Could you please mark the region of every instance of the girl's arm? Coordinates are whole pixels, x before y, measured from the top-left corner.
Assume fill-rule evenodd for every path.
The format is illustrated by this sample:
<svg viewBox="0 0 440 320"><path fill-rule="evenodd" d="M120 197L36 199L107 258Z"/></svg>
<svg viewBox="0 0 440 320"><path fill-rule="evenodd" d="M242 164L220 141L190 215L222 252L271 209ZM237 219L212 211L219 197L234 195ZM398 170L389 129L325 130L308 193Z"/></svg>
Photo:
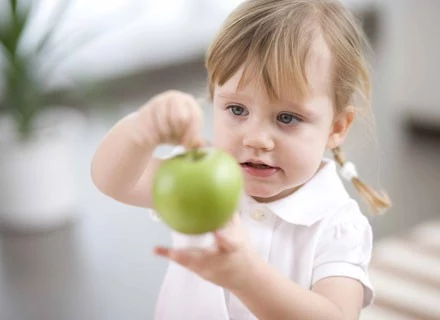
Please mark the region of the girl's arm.
<svg viewBox="0 0 440 320"><path fill-rule="evenodd" d="M249 269L247 281L243 281L239 289L230 291L241 300L256 317L261 320L285 319L336 320L358 320L363 300L363 285L358 281L350 278L340 277L331 277L320 280L316 283L311 291L303 288L293 282L268 264L261 260L257 259L254 268Z"/></svg>
<svg viewBox="0 0 440 320"><path fill-rule="evenodd" d="M148 103L137 111L120 120L108 133L99 146L92 161L91 174L93 182L102 192L119 201L132 205L144 207L152 207L151 192L152 181L157 170L161 163L159 159L153 157L153 153L156 147L161 144L181 144L188 148L195 147L202 144L201 131L203 118L201 110L194 98L184 93L176 91L167 91L155 97Z"/></svg>
<svg viewBox="0 0 440 320"><path fill-rule="evenodd" d="M119 201L129 204L144 207L151 207L150 189L152 177L160 165L161 160L151 157L157 144L152 140L145 137L145 128L142 128L139 112L135 112L127 116L118 122L107 134L98 148L93 159L91 169L92 180L99 190L111 197Z"/></svg>

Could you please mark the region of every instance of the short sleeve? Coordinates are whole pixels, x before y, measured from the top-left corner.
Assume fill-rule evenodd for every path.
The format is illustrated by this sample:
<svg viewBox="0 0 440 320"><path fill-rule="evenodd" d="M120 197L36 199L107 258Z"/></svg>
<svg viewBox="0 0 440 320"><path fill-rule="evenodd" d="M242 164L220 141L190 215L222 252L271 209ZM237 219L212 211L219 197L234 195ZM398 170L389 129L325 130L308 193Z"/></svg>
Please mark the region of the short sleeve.
<svg viewBox="0 0 440 320"><path fill-rule="evenodd" d="M367 219L360 212L357 205L342 219L337 219L331 223L324 231L320 237L315 256L312 280L313 284L322 279L333 276L340 276L352 278L361 282L364 288L364 296L363 307L370 305L374 297L374 292L368 274L368 266L371 258L372 246L372 232L371 227Z"/></svg>
<svg viewBox="0 0 440 320"><path fill-rule="evenodd" d="M161 222L161 220L158 214L154 209L148 208L148 213L151 220L155 222Z"/></svg>

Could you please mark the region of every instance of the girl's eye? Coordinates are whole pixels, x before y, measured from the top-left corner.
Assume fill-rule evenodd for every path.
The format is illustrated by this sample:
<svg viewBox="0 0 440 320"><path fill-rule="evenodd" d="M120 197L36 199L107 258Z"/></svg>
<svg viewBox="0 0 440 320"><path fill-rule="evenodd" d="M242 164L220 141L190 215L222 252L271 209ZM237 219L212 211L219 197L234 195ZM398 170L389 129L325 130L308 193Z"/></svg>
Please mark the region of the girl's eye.
<svg viewBox="0 0 440 320"><path fill-rule="evenodd" d="M248 113L244 107L237 105L231 105L227 107L233 115L238 116L246 116Z"/></svg>
<svg viewBox="0 0 440 320"><path fill-rule="evenodd" d="M294 115L289 113L282 113L277 116L277 120L284 124L295 124L299 122L302 122L303 120L297 116Z"/></svg>

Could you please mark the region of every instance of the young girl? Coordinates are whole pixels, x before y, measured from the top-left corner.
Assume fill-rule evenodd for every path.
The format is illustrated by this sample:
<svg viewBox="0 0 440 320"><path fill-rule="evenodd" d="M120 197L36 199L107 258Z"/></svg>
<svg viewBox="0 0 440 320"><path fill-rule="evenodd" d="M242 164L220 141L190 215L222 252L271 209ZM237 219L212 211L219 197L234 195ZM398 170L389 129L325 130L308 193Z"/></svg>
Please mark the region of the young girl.
<svg viewBox="0 0 440 320"><path fill-rule="evenodd" d="M167 272L160 294L155 319L208 319L253 319L358 319L360 310L371 303L373 294L367 271L372 247L372 232L368 221L361 213L357 204L346 192L336 170L335 162L323 157L326 149L332 150L344 178L353 182L374 209L379 211L389 206L387 198L378 195L359 180L354 165L346 162L340 148L355 117L355 96L363 96L368 106L370 82L363 51L363 37L351 14L339 2L319 0L250 0L241 4L228 18L208 51L206 62L209 81L209 92L213 103L214 127L213 147L222 149L233 155L242 168L245 180L245 194L238 213L226 227L214 233L214 246L181 249L183 238L174 233L173 248L157 247L155 253L172 261ZM155 97L136 112L119 121L102 142L93 160L92 173L94 182L101 191L123 203L152 208L151 189L152 179L162 160L153 157L154 149L161 144L183 145L186 149L203 146L201 109L194 98L184 93L169 90Z"/></svg>

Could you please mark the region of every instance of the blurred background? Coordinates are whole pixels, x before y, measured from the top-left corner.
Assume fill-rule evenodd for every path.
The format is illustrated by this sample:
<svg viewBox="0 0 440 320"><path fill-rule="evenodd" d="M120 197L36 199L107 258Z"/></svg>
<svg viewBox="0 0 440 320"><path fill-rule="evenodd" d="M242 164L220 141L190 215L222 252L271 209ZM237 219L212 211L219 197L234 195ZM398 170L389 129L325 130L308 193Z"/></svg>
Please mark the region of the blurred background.
<svg viewBox="0 0 440 320"><path fill-rule="evenodd" d="M152 319L159 288L167 263L151 254L156 244L170 244L169 232L164 226L151 220L147 210L123 205L101 194L92 184L89 171L92 156L103 136L118 119L142 105L154 95L168 89L184 90L198 97L206 97L206 75L203 64L204 52L226 16L241 0L93 0L26 0L18 1L0 0L0 227L0 320ZM440 88L438 77L440 70L440 0L344 0L360 19L374 49L370 57L373 72L373 110L376 119L373 126L361 120L355 125L345 147L348 158L356 163L362 177L373 186L387 190L394 205L387 215L371 219L375 235L376 248L373 257L371 275L377 290L376 304L365 311L362 319L440 319L440 120ZM210 137L211 112L207 104L205 134Z"/></svg>

